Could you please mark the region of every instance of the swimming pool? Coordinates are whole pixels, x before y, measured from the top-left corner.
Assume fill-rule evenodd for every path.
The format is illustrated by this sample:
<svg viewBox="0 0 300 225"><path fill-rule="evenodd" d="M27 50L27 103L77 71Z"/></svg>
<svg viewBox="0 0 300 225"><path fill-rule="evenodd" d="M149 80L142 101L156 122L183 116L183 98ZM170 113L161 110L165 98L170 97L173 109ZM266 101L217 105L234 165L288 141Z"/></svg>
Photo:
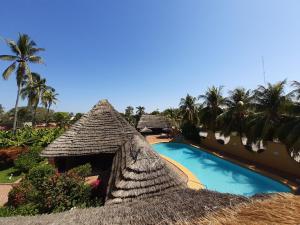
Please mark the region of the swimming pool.
<svg viewBox="0 0 300 225"><path fill-rule="evenodd" d="M270 178L257 173L225 160L201 150L189 145L177 143L160 143L152 145L155 151L176 161L184 166L194 174L207 189L224 193L241 194L239 195L250 196L260 193L285 192L291 192L291 189L287 186Z"/></svg>

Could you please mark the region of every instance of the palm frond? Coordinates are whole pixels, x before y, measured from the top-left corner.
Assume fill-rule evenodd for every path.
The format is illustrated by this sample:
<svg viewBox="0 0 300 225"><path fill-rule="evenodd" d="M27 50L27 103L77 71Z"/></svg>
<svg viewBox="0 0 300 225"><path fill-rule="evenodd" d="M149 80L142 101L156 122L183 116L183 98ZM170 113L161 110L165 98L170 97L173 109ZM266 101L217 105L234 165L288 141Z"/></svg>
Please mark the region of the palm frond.
<svg viewBox="0 0 300 225"><path fill-rule="evenodd" d="M13 63L8 67L7 68L3 73L3 75L2 73L3 79L7 80L11 74L16 68L16 62Z"/></svg>
<svg viewBox="0 0 300 225"><path fill-rule="evenodd" d="M19 56L21 56L21 52L17 44L12 40L9 40L7 39L5 40L7 44L10 48L12 52Z"/></svg>
<svg viewBox="0 0 300 225"><path fill-rule="evenodd" d="M42 58L43 57L37 56L29 56L28 61L29 59L29 62L40 64L44 64L44 62Z"/></svg>
<svg viewBox="0 0 300 225"><path fill-rule="evenodd" d="M0 60L9 61L14 61L19 58L17 56L9 55L0 55Z"/></svg>

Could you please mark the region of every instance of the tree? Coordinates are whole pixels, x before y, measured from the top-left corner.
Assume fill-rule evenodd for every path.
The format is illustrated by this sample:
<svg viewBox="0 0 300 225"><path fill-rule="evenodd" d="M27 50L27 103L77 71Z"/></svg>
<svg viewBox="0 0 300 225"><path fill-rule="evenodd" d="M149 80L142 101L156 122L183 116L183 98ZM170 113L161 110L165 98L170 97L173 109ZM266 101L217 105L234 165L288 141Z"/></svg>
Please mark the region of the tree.
<svg viewBox="0 0 300 225"><path fill-rule="evenodd" d="M17 89L17 96L15 106L15 110L13 126L13 131L16 131L18 115L18 107L20 94L23 82L26 76L31 77L28 63L36 63L40 64L43 63L42 57L35 55L39 52L45 50L42 48L38 48L33 40L26 34L19 34L19 38L17 42L10 40L6 40L7 45L9 46L11 51L14 55L0 55L0 60L12 61L12 64L5 69L2 75L6 81L14 71L16 71Z"/></svg>
<svg viewBox="0 0 300 225"><path fill-rule="evenodd" d="M133 126L137 125L136 124L136 121L134 115L134 108L132 106L128 106L125 110L125 111L124 115L126 120Z"/></svg>
<svg viewBox="0 0 300 225"><path fill-rule="evenodd" d="M32 113L32 122L33 126L35 126L36 120L36 114L37 108L43 96L46 91L55 91L54 88L50 87L51 86L46 85L46 79L42 79L40 75L36 73L31 73L31 75L32 79L26 79L24 82L24 87L21 91L21 95L23 99L27 98L28 100L28 109L29 107Z"/></svg>
<svg viewBox="0 0 300 225"><path fill-rule="evenodd" d="M149 114L154 115L159 115L160 113L158 109L153 111Z"/></svg>
<svg viewBox="0 0 300 225"><path fill-rule="evenodd" d="M217 127L217 118L223 111L222 106L226 105L225 104L225 99L222 95L222 91L223 87L222 86L218 87L212 86L212 87L208 89L204 95L200 95L198 98L203 100L202 106L204 107L200 110L200 119L201 123L205 126L205 128L215 131L216 131Z"/></svg>
<svg viewBox="0 0 300 225"><path fill-rule="evenodd" d="M0 115L3 115L4 113L4 106L3 108L2 104L0 104Z"/></svg>
<svg viewBox="0 0 300 225"><path fill-rule="evenodd" d="M278 132L279 139L284 143L285 143L288 148L290 152L295 153L300 152L300 101L300 82L295 81L292 83L292 87L294 87L294 90L288 94L288 96L294 99L295 99L295 101L289 104L288 111L289 115L286 117L288 117L284 123L279 127Z"/></svg>
<svg viewBox="0 0 300 225"><path fill-rule="evenodd" d="M187 94L188 95L184 98L181 98L179 106L180 112L182 116L183 122L183 123L188 122L192 123L196 125L198 124L199 120L198 114L199 104L196 103L197 99L197 98Z"/></svg>
<svg viewBox="0 0 300 225"><path fill-rule="evenodd" d="M71 118L69 113L67 112L57 112L53 114L53 121L59 125L59 126L63 128L70 124L70 118Z"/></svg>
<svg viewBox="0 0 300 225"><path fill-rule="evenodd" d="M269 83L265 86L260 85L253 93L253 106L256 112L249 116L249 121L247 125L248 130L247 135L248 139L252 142L256 142L260 140L271 141L277 137L276 132L279 127L287 118L285 114L287 106L290 101L288 97L284 94L284 89L286 82L285 80L274 84Z"/></svg>
<svg viewBox="0 0 300 225"><path fill-rule="evenodd" d="M173 124L177 127L180 127L180 123L182 118L180 112L181 111L177 108L169 108L165 110L162 113L165 117L169 119L172 123Z"/></svg>
<svg viewBox="0 0 300 225"><path fill-rule="evenodd" d="M224 103L226 107L225 111L217 117L217 122L219 120L222 133L227 136L231 134L231 132L238 132L240 136L243 136L246 130L246 119L249 113L249 110L251 102L251 94L250 90L246 90L243 88L237 88L232 91L229 92L229 97L225 98Z"/></svg>
<svg viewBox="0 0 300 225"><path fill-rule="evenodd" d="M139 118L144 114L145 114L145 107L141 106L136 107L137 110L136 113L137 114Z"/></svg>
<svg viewBox="0 0 300 225"><path fill-rule="evenodd" d="M54 92L56 91L54 89L50 90L52 89L48 90L45 90L47 91L43 92L41 99L42 103L45 108L46 110L47 108L47 113L45 119L46 124L48 124L49 115L50 109L52 105L57 103L58 99L57 98L58 94Z"/></svg>

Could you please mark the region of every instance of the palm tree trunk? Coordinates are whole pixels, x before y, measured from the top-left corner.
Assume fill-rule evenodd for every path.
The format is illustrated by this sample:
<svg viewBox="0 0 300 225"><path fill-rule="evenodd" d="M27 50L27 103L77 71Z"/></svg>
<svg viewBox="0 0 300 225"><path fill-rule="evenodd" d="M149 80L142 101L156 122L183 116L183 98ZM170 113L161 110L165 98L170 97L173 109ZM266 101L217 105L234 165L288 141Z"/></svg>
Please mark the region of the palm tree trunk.
<svg viewBox="0 0 300 225"><path fill-rule="evenodd" d="M34 107L33 112L32 126L35 127L36 123L36 117L37 107Z"/></svg>
<svg viewBox="0 0 300 225"><path fill-rule="evenodd" d="M47 127L49 123L48 119L51 105L50 104L47 108L46 121L46 125Z"/></svg>
<svg viewBox="0 0 300 225"><path fill-rule="evenodd" d="M17 127L17 122L18 106L19 100L21 89L21 82L18 86L17 96L15 106L14 118L13 127L13 132L15 135Z"/></svg>

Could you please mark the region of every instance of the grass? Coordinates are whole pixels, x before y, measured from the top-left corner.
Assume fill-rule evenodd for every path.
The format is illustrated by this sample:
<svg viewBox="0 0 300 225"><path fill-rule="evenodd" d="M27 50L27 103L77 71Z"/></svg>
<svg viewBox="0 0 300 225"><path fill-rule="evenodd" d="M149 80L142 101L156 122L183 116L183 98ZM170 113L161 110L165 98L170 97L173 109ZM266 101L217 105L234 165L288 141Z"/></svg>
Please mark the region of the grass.
<svg viewBox="0 0 300 225"><path fill-rule="evenodd" d="M21 174L18 174L16 169L14 167L10 167L2 170L0 170L0 183L12 183L19 179L21 176ZM12 175L10 174L14 174L13 175L11 179L8 178Z"/></svg>

